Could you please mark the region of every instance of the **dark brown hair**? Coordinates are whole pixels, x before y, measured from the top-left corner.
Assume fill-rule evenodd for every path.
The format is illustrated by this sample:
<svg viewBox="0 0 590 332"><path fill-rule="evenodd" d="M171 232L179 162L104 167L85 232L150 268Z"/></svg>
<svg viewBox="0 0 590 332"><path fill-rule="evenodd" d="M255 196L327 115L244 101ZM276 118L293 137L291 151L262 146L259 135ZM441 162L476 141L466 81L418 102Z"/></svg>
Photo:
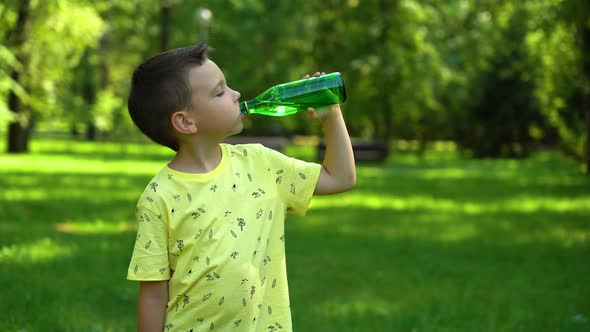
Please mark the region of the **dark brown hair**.
<svg viewBox="0 0 590 332"><path fill-rule="evenodd" d="M177 151L179 147L170 122L172 113L189 108L191 104L191 91L188 79L188 72L192 67L201 65L207 60L207 47L203 42L197 45L175 49L159 54L149 59L139 66L133 73L128 101L128 111L135 125L147 136L155 142Z"/></svg>

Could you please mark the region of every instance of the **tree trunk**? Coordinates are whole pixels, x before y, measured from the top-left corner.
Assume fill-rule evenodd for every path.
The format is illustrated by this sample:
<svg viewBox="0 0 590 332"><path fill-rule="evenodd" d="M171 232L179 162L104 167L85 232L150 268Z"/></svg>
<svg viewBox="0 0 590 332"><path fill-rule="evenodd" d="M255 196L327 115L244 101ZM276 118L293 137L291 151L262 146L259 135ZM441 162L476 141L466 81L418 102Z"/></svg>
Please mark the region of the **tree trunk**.
<svg viewBox="0 0 590 332"><path fill-rule="evenodd" d="M578 22L578 36L580 44L582 57L583 86L582 87L582 108L585 115L586 138L585 142L584 153L585 174L590 177L590 57L587 56L590 54L590 28L587 23L587 21L590 17L590 5L586 4L579 8L585 13L581 15L583 19Z"/></svg>
<svg viewBox="0 0 590 332"><path fill-rule="evenodd" d="M160 50L165 51L169 49L169 36L170 32L171 10L171 6L168 0L161 0L160 15L160 26L161 30L160 37Z"/></svg>
<svg viewBox="0 0 590 332"><path fill-rule="evenodd" d="M86 117L86 139L92 141L96 140L97 136L97 132L94 120L93 111L93 107L95 106L97 97L96 84L96 71L91 59L94 50L90 48L87 48L82 58L81 62L83 66L84 77L83 78L82 94L84 103L88 113Z"/></svg>
<svg viewBox="0 0 590 332"><path fill-rule="evenodd" d="M586 125L586 132L585 153L585 174L590 177L590 97L588 93L586 93L585 97L584 97Z"/></svg>
<svg viewBox="0 0 590 332"><path fill-rule="evenodd" d="M381 111L382 111L383 130L381 138L388 143L392 140L394 127L393 120L393 106L390 94L391 89L394 85L394 81L387 72L391 65L388 54L387 43L390 38L390 34L394 24L392 17L393 17L398 5L397 1L381 0L379 3L379 9L382 14L382 24L379 35L377 37L377 54L381 61L380 66L382 70L376 76L376 81L379 92L379 99L383 104Z"/></svg>
<svg viewBox="0 0 590 332"><path fill-rule="evenodd" d="M9 124L8 133L7 151L10 153L23 153L28 151L29 126L21 98L15 92L11 90L8 97L8 103L10 111L14 113L15 120ZM30 0L21 0L19 3L16 26L13 30L8 33L7 40L9 44L15 51L16 58L20 63L22 68L27 68L27 58L23 51L23 46L27 38L27 28L30 15ZM11 77L15 84L19 84L26 92L22 79L21 73L16 69L12 69L11 73Z"/></svg>
<svg viewBox="0 0 590 332"><path fill-rule="evenodd" d="M109 32L107 30L102 36L100 40L99 63L100 72L99 83L100 89L105 89L109 86L110 80L110 73L108 63L108 55L111 48L111 44Z"/></svg>
<svg viewBox="0 0 590 332"><path fill-rule="evenodd" d="M582 53L583 55L583 63L584 83L582 101L583 99L583 105L582 105L585 116L586 131L585 152L585 174L590 177L590 58L586 55L590 54L590 28L586 25L582 33L583 45Z"/></svg>

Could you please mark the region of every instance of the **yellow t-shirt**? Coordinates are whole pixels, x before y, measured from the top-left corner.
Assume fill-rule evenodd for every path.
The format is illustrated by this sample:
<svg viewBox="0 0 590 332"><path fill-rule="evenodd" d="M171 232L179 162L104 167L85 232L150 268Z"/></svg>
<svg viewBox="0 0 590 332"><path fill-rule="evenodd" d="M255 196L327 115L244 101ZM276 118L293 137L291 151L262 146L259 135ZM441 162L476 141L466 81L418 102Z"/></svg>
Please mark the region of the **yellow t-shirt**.
<svg viewBox="0 0 590 332"><path fill-rule="evenodd" d="M182 173L165 166L152 180L139 199L136 212L139 228L127 276L128 280L169 280L169 299L166 312L165 331L292 331L286 270L284 223L286 213L305 214L320 172L320 165L291 158L258 144L238 145L221 144L222 154L221 162L213 171L203 174Z"/></svg>

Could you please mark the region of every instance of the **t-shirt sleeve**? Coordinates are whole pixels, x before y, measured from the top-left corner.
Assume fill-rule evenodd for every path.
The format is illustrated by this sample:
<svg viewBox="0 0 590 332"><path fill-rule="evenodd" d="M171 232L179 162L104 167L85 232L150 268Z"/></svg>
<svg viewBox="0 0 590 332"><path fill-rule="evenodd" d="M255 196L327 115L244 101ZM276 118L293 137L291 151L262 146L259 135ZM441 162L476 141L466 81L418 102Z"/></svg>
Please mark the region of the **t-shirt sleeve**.
<svg viewBox="0 0 590 332"><path fill-rule="evenodd" d="M299 216L305 215L319 177L321 166L316 163L306 162L295 158L289 157L277 151L263 147L265 153L270 166L274 174L273 174L279 195L286 204L288 213L292 213Z"/></svg>
<svg viewBox="0 0 590 332"><path fill-rule="evenodd" d="M154 205L146 201L139 201L136 212L136 217L138 224L138 230L135 244L127 275L127 280L157 281L170 279L170 271L168 257L168 228L162 216Z"/></svg>

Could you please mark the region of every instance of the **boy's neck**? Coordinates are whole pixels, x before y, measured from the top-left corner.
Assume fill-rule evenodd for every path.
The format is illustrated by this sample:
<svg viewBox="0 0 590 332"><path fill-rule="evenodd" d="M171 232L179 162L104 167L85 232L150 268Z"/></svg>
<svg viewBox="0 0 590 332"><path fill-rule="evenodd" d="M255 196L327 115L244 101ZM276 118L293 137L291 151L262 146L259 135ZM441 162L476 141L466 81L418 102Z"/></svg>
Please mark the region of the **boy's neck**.
<svg viewBox="0 0 590 332"><path fill-rule="evenodd" d="M219 164L221 162L222 154L221 148L218 142L207 144L199 144L198 146L186 145L181 145L175 156L168 165L171 168L177 171L187 173L207 173L215 169Z"/></svg>

